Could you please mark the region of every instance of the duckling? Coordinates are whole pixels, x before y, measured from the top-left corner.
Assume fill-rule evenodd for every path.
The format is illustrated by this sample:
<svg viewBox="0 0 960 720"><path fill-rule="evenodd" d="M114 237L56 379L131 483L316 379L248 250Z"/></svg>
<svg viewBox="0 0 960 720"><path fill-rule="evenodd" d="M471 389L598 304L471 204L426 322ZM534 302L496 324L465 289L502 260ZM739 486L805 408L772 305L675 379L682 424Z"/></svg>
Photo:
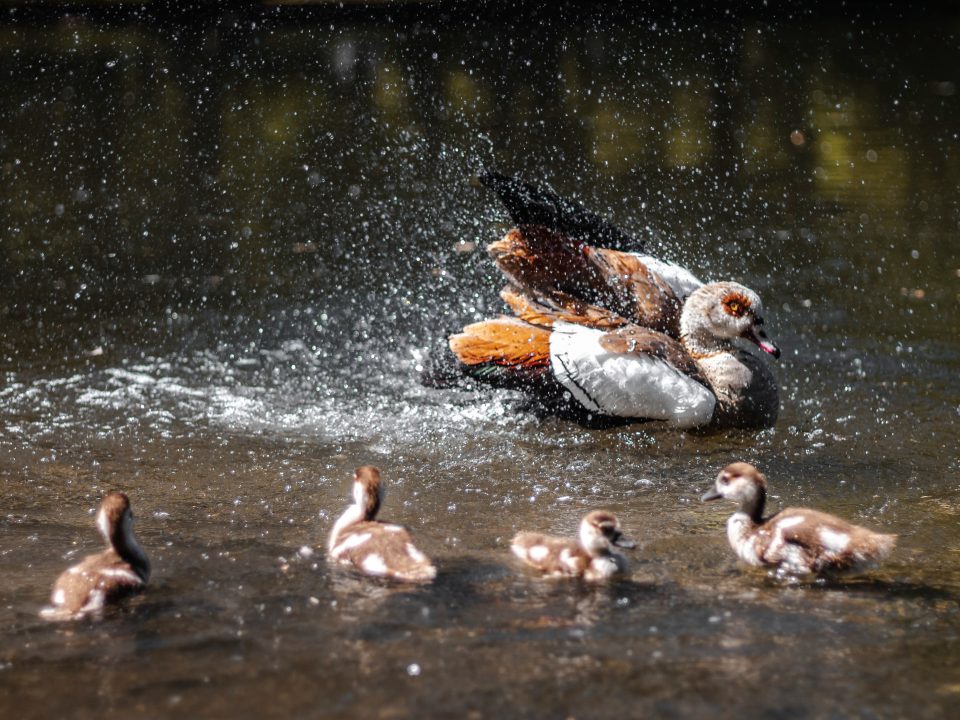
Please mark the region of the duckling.
<svg viewBox="0 0 960 720"><path fill-rule="evenodd" d="M589 581L602 580L627 573L628 567L625 557L614 548L632 549L636 547L636 543L624 536L617 518L609 512L597 510L587 514L581 522L578 540L569 539L529 532L520 532L512 540L511 549L516 556L545 575L553 577L581 577Z"/></svg>
<svg viewBox="0 0 960 720"><path fill-rule="evenodd" d="M96 526L109 547L100 553L87 556L83 561L63 572L55 582L51 598L52 605L41 610L41 616L53 620L67 620L78 619L99 613L106 604L128 594L139 591L145 586L150 574L149 560L133 535L133 515L128 497L122 492L110 492L102 499L96 517Z"/></svg>
<svg viewBox="0 0 960 720"><path fill-rule="evenodd" d="M709 501L725 498L739 503L741 508L728 519L727 532L730 544L740 559L751 565L773 567L781 575L819 574L843 571L857 571L876 565L890 554L896 544L896 535L877 533L828 514L807 508L787 508L767 518L763 517L767 485L765 476L749 463L737 462L727 466L717 476L714 487L703 495L702 500Z"/></svg>
<svg viewBox="0 0 960 720"><path fill-rule="evenodd" d="M436 575L436 569L427 556L417 549L408 530L403 526L379 521L375 519L381 503L381 471L374 466L364 465L355 470L352 494L354 501L335 523L328 540L328 554L331 559L341 564L348 565L367 575L414 582L432 580Z"/></svg>

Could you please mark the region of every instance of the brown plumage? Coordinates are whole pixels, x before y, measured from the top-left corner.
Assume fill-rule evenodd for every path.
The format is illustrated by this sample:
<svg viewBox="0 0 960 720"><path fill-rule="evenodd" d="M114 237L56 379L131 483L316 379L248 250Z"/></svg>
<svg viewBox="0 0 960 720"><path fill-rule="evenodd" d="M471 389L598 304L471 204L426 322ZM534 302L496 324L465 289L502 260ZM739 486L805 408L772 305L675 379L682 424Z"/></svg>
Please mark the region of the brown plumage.
<svg viewBox="0 0 960 720"><path fill-rule="evenodd" d="M585 303L565 293L559 292L552 293L549 297L540 296L536 297L513 286L506 286L500 293L501 297L520 320L541 327L551 327L558 322L574 323L601 329L611 329L627 325L629 321L609 310Z"/></svg>
<svg viewBox="0 0 960 720"><path fill-rule="evenodd" d="M610 353L625 354L631 353L656 357L669 363L679 371L698 380L703 384L707 384L694 360L681 343L662 333L632 325L609 331L599 341L601 346Z"/></svg>
<svg viewBox="0 0 960 720"><path fill-rule="evenodd" d="M598 247L589 243L630 240L599 217L537 186L491 172L482 177L507 205L516 226L487 249L510 283L500 294L517 319L502 318L474 324L448 339L455 362L449 370L429 375L447 382L465 376L496 387L520 390L531 395L540 408L592 424L605 421L663 420L676 427L769 427L775 423L779 411L778 383L765 363L739 345L743 339L776 358L781 352L765 333L761 299L750 289L735 282L704 283L680 266L652 257Z"/></svg>
<svg viewBox="0 0 960 720"><path fill-rule="evenodd" d="M581 244L557 232L543 227L529 225L512 229L500 240L490 244L488 250L501 271L517 286L532 295L550 299L561 307L571 306L570 299L575 298L585 306L594 306L623 317L627 321L662 331L679 338L680 300L666 282L648 269L641 260L630 254Z"/></svg>
<svg viewBox="0 0 960 720"><path fill-rule="evenodd" d="M436 570L429 559L417 549L408 530L402 526L375 520L380 505L381 491L380 469L366 465L356 468L352 492L354 502L336 522L330 534L328 545L328 552L331 559L341 564L348 565L365 574L405 581L426 581L436 577Z"/></svg>
<svg viewBox="0 0 960 720"><path fill-rule="evenodd" d="M739 462L727 466L718 476L712 489L703 496L704 501L726 498L739 503L739 510L727 521L728 540L739 557L750 565L772 567L782 574L799 575L861 570L874 565L886 558L895 547L896 535L878 533L829 514L806 508L787 508L767 518L763 517L766 495L766 478L753 465Z"/></svg>
<svg viewBox="0 0 960 720"><path fill-rule="evenodd" d="M623 536L618 520L614 515L605 511L592 511L581 521L578 540L574 540L529 532L520 532L512 540L511 549L515 555L528 564L548 576L582 577L587 580L600 580L626 573L627 569L626 559L614 547L633 548L636 543Z"/></svg>
<svg viewBox="0 0 960 720"><path fill-rule="evenodd" d="M661 331L675 338L679 337L679 322L682 303L669 285L657 274L653 272L635 255L605 248L589 247L584 250L599 268L609 284L620 284L631 299L628 304L630 311L626 316L638 325Z"/></svg>
<svg viewBox="0 0 960 720"><path fill-rule="evenodd" d="M62 573L55 583L51 598L52 605L41 612L44 617L57 620L76 619L97 613L108 603L144 587L150 575L150 564L145 554L134 538L132 528L133 517L128 497L123 492L111 492L102 499L97 515L96 526L109 547L100 553L88 556L81 562Z"/></svg>

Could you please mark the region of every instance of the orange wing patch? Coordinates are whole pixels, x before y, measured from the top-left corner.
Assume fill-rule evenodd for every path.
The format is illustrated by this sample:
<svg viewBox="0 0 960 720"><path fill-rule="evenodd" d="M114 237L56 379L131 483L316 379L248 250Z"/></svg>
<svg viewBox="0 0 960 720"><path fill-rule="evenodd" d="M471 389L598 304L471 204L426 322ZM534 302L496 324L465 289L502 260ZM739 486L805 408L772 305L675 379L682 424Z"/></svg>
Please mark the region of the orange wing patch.
<svg viewBox="0 0 960 720"><path fill-rule="evenodd" d="M504 317L472 324L464 328L462 333L449 337L449 347L462 363L471 366L489 363L508 366L531 367L547 366L550 362L549 347L549 339L550 331L512 318Z"/></svg>

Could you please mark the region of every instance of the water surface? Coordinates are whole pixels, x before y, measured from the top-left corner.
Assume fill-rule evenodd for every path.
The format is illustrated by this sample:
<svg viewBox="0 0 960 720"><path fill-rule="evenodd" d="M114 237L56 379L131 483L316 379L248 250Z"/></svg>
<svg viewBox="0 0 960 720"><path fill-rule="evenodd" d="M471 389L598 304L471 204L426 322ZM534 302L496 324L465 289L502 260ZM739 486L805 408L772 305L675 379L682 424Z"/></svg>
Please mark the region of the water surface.
<svg viewBox="0 0 960 720"><path fill-rule="evenodd" d="M0 202L0 475L4 484L0 561L0 716L85 717L108 711L144 717L704 717L946 717L960 710L960 462L956 451L960 418L960 245L957 16L847 10L723 18L710 13L578 9L577 14L464 16L432 8L381 13L239 11L190 23L116 10L85 18L39 13L0 21L0 168L6 189ZM595 431L529 413L511 394L428 389L417 382L426 359L448 331L500 311L497 276L483 250L507 222L495 200L468 180L483 163L544 180L618 222L659 255L685 263L703 278L736 278L762 294L771 333L786 352L775 368L782 390L781 418L763 433L679 433L647 424ZM805 503L900 535L900 549L883 569L838 584L784 584L738 565L723 538L729 507L697 501L719 469L736 458L756 463L771 479L774 506ZM50 625L36 617L58 572L97 545L92 515L101 494L115 488L129 492L155 573L148 591L93 623ZM441 570L432 586L408 588L364 580L327 566L318 550L346 501L352 468L377 463L389 485L383 517L411 525ZM639 542L630 579L597 588L538 580L515 565L505 547L519 528L572 534L584 512L610 508Z"/></svg>

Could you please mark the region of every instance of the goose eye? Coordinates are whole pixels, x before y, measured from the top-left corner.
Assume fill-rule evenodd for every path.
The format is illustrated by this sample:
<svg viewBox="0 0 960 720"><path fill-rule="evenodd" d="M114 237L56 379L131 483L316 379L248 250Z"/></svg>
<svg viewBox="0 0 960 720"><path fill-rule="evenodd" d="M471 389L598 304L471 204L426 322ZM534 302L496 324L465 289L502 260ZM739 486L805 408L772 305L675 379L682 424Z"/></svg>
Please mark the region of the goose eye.
<svg viewBox="0 0 960 720"><path fill-rule="evenodd" d="M751 306L749 299L738 293L732 293L723 298L723 306L725 311L734 317L739 318L744 316L749 310Z"/></svg>

